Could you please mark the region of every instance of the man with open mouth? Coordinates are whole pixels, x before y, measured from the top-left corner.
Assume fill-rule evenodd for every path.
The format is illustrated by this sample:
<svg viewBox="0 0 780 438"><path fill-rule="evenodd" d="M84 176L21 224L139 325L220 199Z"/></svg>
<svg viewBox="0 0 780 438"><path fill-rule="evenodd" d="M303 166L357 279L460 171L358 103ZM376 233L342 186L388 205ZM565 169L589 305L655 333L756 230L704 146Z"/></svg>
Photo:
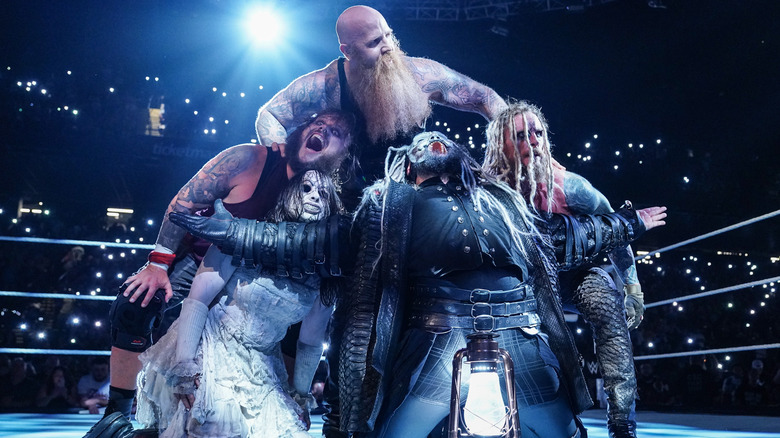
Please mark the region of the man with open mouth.
<svg viewBox="0 0 780 438"><path fill-rule="evenodd" d="M110 361L111 382L108 405L103 418L85 436L91 438L105 436L132 436L132 427L128 420L136 390L136 378L141 368L138 356L153 344L152 331L155 326L155 337L161 336L175 318L167 310L176 307L188 294L192 279L210 243L191 238L183 229L170 223L168 216L173 211L207 216L213 214L213 204L218 199L222 200L226 209L236 216L246 218L261 218L274 208L279 194L293 175L309 169L319 170L327 174L335 172L349 154L354 129L354 115L337 110L326 110L312 116L300 127L290 134L286 157L277 149L259 144L242 144L228 148L210 160L180 189L166 210L155 246L149 257L149 262L125 282L111 308L110 314L112 342Z"/></svg>
<svg viewBox="0 0 780 438"><path fill-rule="evenodd" d="M349 274L350 284L339 299L349 304L345 310L339 370L342 431L360 436L399 437L424 437L449 413L453 354L465 346L466 336L476 333L497 336L498 346L507 350L515 363L515 384L520 427L511 436L555 438L579 437L583 427L576 416L589 401L572 336L566 326L556 288L557 270L577 267L597 254L628 243L648 229L665 224L665 207L656 207L635 211L629 207L610 214L568 217L558 214L534 216L519 193L484 172L464 148L436 132L417 135L411 145L389 150L386 177L367 189L353 223L346 223L348 238L331 230L321 237L323 251L312 251L312 258L327 266L336 259ZM200 236L208 237L225 251L265 267L307 258L286 255L307 253L303 246L278 246L275 238L246 239L242 236L257 234L267 224L223 217L218 220L172 213L171 220ZM295 269L295 261L284 269Z"/></svg>

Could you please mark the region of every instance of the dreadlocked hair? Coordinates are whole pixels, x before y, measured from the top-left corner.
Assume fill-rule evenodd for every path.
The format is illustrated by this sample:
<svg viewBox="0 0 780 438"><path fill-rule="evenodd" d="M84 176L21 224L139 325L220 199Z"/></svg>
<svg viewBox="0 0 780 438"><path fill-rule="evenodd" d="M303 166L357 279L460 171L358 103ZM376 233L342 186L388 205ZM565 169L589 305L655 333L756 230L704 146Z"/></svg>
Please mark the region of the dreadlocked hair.
<svg viewBox="0 0 780 438"><path fill-rule="evenodd" d="M482 168L486 174L490 174L509 185L526 198L531 208L536 211L538 207L547 212L553 212L553 197L554 181L551 154L552 145L549 139L549 130L548 123L539 107L526 101L518 101L510 100L507 108L492 120L486 128L486 152ZM544 130L543 138L541 144L536 148L529 146L530 158L528 166L523 166L519 149L517 145L518 133L515 126L514 120L517 115L522 115L525 128L521 133L523 138L530 139L528 118L529 114L535 115L540 121ZM538 186L543 186L547 190L546 205L537 206ZM504 148L508 141L514 149L514 160L510 160L505 153Z"/></svg>
<svg viewBox="0 0 780 438"><path fill-rule="evenodd" d="M526 250L521 238L524 235L530 235L541 241L541 234L535 223L539 218L534 209L529 209L528 204L522 196L508 185L494 176L483 171L479 165L471 156L467 155L470 164L469 168L463 168L461 178L466 186L465 174L470 173L475 183L473 187L469 189L470 196L476 207L481 210L485 205L494 211L498 212L502 220L508 226L514 244L518 247L523 255L527 256ZM516 213L513 215L504 203L500 202L498 197L484 188L490 187L497 191L500 197L513 206ZM525 224L524 230L517 225L518 220Z"/></svg>

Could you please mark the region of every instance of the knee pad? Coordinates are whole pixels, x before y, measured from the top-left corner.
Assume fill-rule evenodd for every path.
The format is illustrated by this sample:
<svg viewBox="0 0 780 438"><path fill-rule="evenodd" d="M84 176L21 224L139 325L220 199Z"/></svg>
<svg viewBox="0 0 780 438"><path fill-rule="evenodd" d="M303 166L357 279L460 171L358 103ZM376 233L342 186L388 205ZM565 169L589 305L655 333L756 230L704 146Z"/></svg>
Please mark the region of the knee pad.
<svg viewBox="0 0 780 438"><path fill-rule="evenodd" d="M167 307L164 299L165 289L158 289L147 307L141 307L141 300L132 303L122 294L128 285L124 284L120 288L116 299L112 304L109 315L111 322L111 344L115 347L134 352L144 352L152 343L152 330L161 324L163 314Z"/></svg>
<svg viewBox="0 0 780 438"><path fill-rule="evenodd" d="M575 293L575 302L577 309L593 327L595 337L599 338L598 332L600 328L616 325L625 326L625 310L623 302L623 293L615 288L615 284L606 272L598 268L592 268L586 272Z"/></svg>

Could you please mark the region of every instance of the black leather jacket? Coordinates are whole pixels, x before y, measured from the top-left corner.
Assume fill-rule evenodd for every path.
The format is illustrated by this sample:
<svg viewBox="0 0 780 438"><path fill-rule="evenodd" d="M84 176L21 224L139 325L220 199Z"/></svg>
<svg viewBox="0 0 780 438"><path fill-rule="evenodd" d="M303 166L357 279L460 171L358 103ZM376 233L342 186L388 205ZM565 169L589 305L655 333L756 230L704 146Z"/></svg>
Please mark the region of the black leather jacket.
<svg viewBox="0 0 780 438"><path fill-rule="evenodd" d="M409 264L418 262L409 258L414 200L419 194L411 185L391 182L374 188L377 203L368 202L359 213L353 228L370 230L358 239L358 259L352 285L340 302L346 303L345 329L342 341L339 376L340 384L341 428L353 432L372 431L391 378L385 373L392 368L406 309ZM605 215L574 217L550 214L536 224L541 233L535 237L526 228L522 243L526 251L529 280L533 286L544 331L548 334L551 347L561 365L562 377L566 382L572 405L576 412L581 412L592 405L573 338L565 323L558 292L557 270L571 269L591 259L598 252L625 245L644 231L643 223L631 209ZM489 190L506 205L510 205L502 192ZM378 260L363 257L378 248L382 250L374 253Z"/></svg>

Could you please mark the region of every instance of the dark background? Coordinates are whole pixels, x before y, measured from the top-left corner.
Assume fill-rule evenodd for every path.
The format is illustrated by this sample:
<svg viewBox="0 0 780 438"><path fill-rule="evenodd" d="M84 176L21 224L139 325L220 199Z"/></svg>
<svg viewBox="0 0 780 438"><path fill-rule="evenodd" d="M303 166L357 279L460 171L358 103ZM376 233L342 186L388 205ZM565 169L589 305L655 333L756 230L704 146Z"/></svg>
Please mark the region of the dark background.
<svg viewBox="0 0 780 438"><path fill-rule="evenodd" d="M542 106L550 122L556 157L569 169L584 175L616 205L629 198L640 206L663 204L670 208L669 226L646 237L638 247L660 247L776 210L780 204L780 174L777 170L780 31L776 23L780 6L776 1L664 1L665 8L650 8L646 1L624 0L608 2L551 2L586 6L582 12L544 11L540 2L519 2L509 18L452 21L410 20L402 2L369 2L385 14L407 54L435 59L494 88L501 95L530 100ZM335 19L348 2L287 1L275 3L287 16L287 37L268 51L251 50L237 25L249 1L84 1L78 2L6 1L0 22L3 101L0 173L0 202L7 212L22 198L27 202L43 202L55 211L100 215L109 206L134 208L138 215L158 219L174 192L212 155L230 145L251 140L257 108L297 76L321 67L339 55L334 28ZM776 218L695 245L712 249L727 249L774 255L779 251ZM18 81L36 80L51 89L45 100L35 104L53 107L78 99L80 112L68 125L30 124L17 110L31 111ZM140 113L165 96L167 130L163 138L152 138L127 128L125 119L111 117L112 111L133 100ZM485 124L481 117L437 109L435 120L449 121L454 133L473 123ZM214 114L219 135L202 135L203 115ZM506 37L490 31L496 24L506 29ZM482 129L472 130L477 145L482 143ZM576 154L593 155L590 161L576 160ZM222 100L212 87L231 94ZM193 107L201 112L200 119L192 115Z"/></svg>
<svg viewBox="0 0 780 438"><path fill-rule="evenodd" d="M435 1L366 1L384 14L408 54L435 59L494 88L500 94L540 104L550 122L555 157L569 169L585 176L617 206L628 198L637 206L668 205L668 226L644 235L633 247L639 250L657 249L775 211L780 207L780 173L778 169L780 78L780 1L654 0L655 9L644 0ZM350 2L292 0L272 2L286 15L287 35L268 49L252 48L241 25L250 0L82 1L5 0L0 11L0 236L24 236L152 243L170 198L207 160L226 147L253 139L256 110L295 77L322 67L339 55L334 27L337 16ZM639 372L640 409L777 415L780 404L780 324L775 283L740 288L711 297L648 308L643 324L631 334ZM637 269L649 304L780 276L780 219L775 217L638 262ZM3 242L0 246L0 290L113 295L121 282L145 261L145 252L87 246L82 262L67 268L68 245ZM3 296L0 307L0 347L108 349L107 303ZM474 144L474 155L480 160L485 121L479 116L438 108L428 126ZM411 20L409 5L459 5L459 20ZM737 366L768 383L761 388L744 384L733 398L720 385L738 370ZM165 129L161 137L145 135L149 109L165 102ZM572 325L586 362L596 363L587 326L581 319ZM480 3L492 14L507 5L510 15L468 20L465 8ZM106 218L106 207L133 208L126 228ZM655 360L648 355L728 348L724 353ZM13 224L19 204L49 209L50 216L26 214ZM765 365L762 373L755 370L756 359ZM730 349L753 345L742 353Z"/></svg>

